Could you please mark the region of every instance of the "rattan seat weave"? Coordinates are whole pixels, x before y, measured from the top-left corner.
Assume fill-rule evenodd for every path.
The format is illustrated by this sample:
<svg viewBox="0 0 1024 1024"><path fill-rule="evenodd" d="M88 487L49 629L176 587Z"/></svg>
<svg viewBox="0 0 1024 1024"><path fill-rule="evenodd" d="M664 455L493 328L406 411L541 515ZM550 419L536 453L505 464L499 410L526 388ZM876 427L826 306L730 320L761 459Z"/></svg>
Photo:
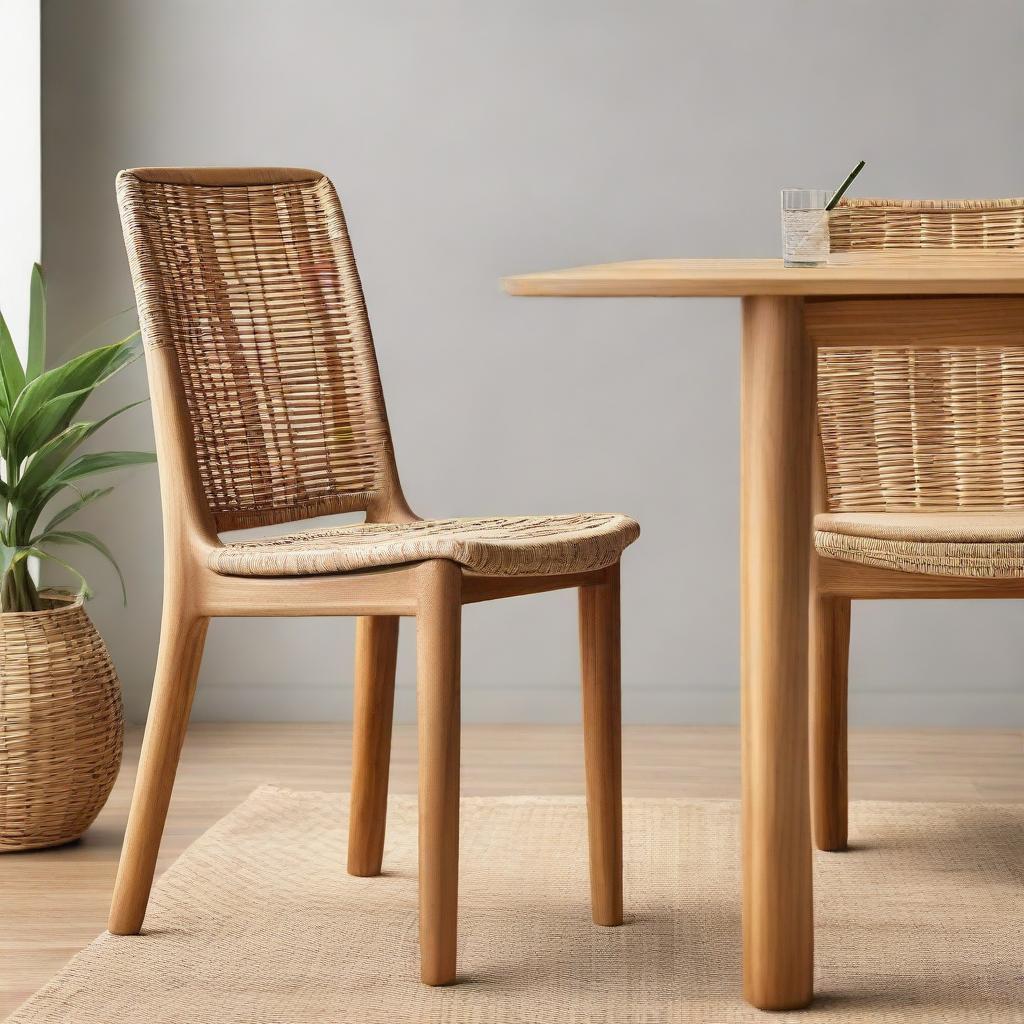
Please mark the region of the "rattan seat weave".
<svg viewBox="0 0 1024 1024"><path fill-rule="evenodd" d="M256 540L232 543L212 550L208 566L221 575L271 577L334 574L408 564L430 559L449 559L471 571L492 576L547 575L586 572L607 567L618 560L623 550L640 535L637 522L619 514L557 515L426 520L403 524L371 523L305 531Z"/></svg>
<svg viewBox="0 0 1024 1024"><path fill-rule="evenodd" d="M1007 578L1024 577L1024 511L992 512L860 513L819 514L814 519L816 550L823 556L877 567L924 574L961 577Z"/></svg>

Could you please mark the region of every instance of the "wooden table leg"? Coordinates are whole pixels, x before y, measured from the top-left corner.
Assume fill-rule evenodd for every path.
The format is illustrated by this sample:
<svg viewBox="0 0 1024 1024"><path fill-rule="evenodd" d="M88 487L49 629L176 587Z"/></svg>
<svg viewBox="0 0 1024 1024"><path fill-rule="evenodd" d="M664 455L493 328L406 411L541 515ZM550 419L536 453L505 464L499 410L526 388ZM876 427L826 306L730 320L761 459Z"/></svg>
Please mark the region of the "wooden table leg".
<svg viewBox="0 0 1024 1024"><path fill-rule="evenodd" d="M813 998L813 928L808 757L808 589L810 538L810 490L814 360L803 336L801 299L753 296L744 299L742 364L741 631L743 802L743 926L745 999L758 1008L776 1010L804 1007Z"/></svg>

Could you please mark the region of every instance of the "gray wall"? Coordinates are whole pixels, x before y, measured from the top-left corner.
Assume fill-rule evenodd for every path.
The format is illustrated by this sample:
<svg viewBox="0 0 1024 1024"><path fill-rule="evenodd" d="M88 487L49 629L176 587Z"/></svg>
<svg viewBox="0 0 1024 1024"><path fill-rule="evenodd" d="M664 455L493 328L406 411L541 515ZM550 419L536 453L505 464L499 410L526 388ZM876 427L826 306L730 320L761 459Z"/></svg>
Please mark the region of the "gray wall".
<svg viewBox="0 0 1024 1024"><path fill-rule="evenodd" d="M1022 194L1024 13L1017 2L905 2L534 0L519 3L166 0L44 0L44 257L52 287L54 333L65 343L132 300L113 198L113 176L120 167L145 164L298 164L320 168L334 178L347 210L368 297L406 490L421 515L620 509L640 519L645 534L626 559L623 583L625 709L629 721L732 722L737 716L737 303L727 300L527 300L503 296L497 279L511 272L628 258L777 254L777 187L836 184L859 156L869 160L859 193L926 196ZM1015 603L865 603L854 607L853 715L861 724L1024 724L1022 609ZM201 677L196 715L207 718L305 719L346 717L350 706L352 623L343 619L215 622ZM570 593L469 608L465 616L464 701L468 720L572 721L577 713L574 595ZM105 568L83 555L101 591L91 608L122 673L131 715L144 715L157 643L161 562L156 473L130 475L114 500L90 519L121 556L131 591L126 611ZM145 408L106 432L111 446L148 445L151 433ZM405 629L398 713L412 713L412 628ZM137 395L144 387L141 368L119 391Z"/></svg>

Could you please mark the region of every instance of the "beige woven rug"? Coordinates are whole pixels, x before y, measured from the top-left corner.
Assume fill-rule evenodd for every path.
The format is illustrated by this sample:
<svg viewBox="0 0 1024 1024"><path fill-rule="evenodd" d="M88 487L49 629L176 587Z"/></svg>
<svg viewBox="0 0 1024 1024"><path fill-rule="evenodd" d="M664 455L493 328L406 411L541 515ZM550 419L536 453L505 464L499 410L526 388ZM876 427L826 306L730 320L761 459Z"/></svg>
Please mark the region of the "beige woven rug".
<svg viewBox="0 0 1024 1024"><path fill-rule="evenodd" d="M344 801L336 795L298 793L265 786L198 840L158 882L143 937L101 937L10 1019L13 1024L156 1024L305 1024L309 1022L492 1024L496 1022L727 1022L780 1020L978 1022L1024 1021L1024 806L866 803L853 806L854 853L817 856L817 1001L811 1012L765 1016L740 1002L737 804L730 802L626 801L627 925L614 930L589 924L584 805L578 799L468 799L463 802L460 931L461 984L431 991L417 983L416 810L412 797L392 800L384 878L356 879L344 874Z"/></svg>

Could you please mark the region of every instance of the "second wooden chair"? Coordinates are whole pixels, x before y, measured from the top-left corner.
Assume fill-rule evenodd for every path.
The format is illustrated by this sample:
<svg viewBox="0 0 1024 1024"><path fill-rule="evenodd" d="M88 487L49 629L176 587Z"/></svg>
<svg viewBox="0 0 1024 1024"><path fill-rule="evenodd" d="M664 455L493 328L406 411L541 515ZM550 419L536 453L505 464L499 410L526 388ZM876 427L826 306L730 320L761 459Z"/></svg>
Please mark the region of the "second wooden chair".
<svg viewBox="0 0 1024 1024"><path fill-rule="evenodd" d="M1010 295L916 299L880 297L809 299L805 313L806 331L817 354L819 444L810 623L814 833L822 850L843 850L847 844L847 684L851 599L932 598L1022 598L1024 588L1024 298ZM897 262L901 251L930 254L940 261L954 250L984 251L995 273L1003 259L1019 260L1024 247L1024 199L952 200L855 199L842 202L833 213L830 225L832 251L848 255L885 251Z"/></svg>

